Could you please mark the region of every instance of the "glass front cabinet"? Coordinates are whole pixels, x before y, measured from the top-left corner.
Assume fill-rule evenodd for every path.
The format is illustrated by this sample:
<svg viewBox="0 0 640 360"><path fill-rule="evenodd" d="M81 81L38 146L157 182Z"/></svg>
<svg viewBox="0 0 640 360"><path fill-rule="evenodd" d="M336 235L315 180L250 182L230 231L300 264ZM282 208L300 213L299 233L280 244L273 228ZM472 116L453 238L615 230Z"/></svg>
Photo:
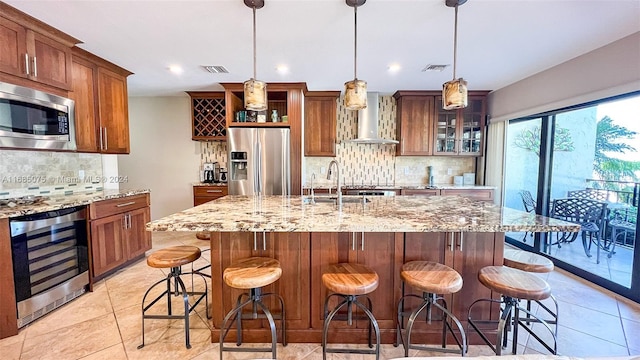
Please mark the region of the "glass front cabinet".
<svg viewBox="0 0 640 360"><path fill-rule="evenodd" d="M435 129L434 134L434 155L452 155L475 156L481 156L483 152L483 143L486 107L486 95L469 95L467 108L452 110L446 110L442 109L442 97L438 95L435 99L435 110L436 114L434 124Z"/></svg>

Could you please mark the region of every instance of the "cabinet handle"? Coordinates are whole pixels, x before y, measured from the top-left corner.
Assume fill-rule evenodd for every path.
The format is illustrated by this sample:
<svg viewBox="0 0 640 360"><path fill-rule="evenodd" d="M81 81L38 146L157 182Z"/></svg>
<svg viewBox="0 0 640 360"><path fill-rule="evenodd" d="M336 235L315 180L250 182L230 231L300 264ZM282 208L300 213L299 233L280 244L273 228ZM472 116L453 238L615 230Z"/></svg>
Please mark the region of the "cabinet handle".
<svg viewBox="0 0 640 360"><path fill-rule="evenodd" d="M222 190L208 190L205 192L210 193L222 193Z"/></svg>
<svg viewBox="0 0 640 360"><path fill-rule="evenodd" d="M263 231L263 251L266 251L267 250L266 245L266 234L264 230Z"/></svg>
<svg viewBox="0 0 640 360"><path fill-rule="evenodd" d="M355 232L352 232L352 250L355 251Z"/></svg>
<svg viewBox="0 0 640 360"><path fill-rule="evenodd" d="M100 150L104 150L103 141L103 129L101 126L99 129L99 136L100 146Z"/></svg>
<svg viewBox="0 0 640 360"><path fill-rule="evenodd" d="M130 202L119 204L116 205L117 208L121 207L128 206L132 205L136 203L136 201L130 201Z"/></svg>
<svg viewBox="0 0 640 360"><path fill-rule="evenodd" d="M257 251L257 233L255 232L253 232L254 238L254 251Z"/></svg>
<svg viewBox="0 0 640 360"><path fill-rule="evenodd" d="M363 230L362 232L361 247L361 251L364 251L365 245L365 234Z"/></svg>
<svg viewBox="0 0 640 360"><path fill-rule="evenodd" d="M127 228L127 219L126 215L127 214L123 215L122 222L122 228L126 230Z"/></svg>
<svg viewBox="0 0 640 360"><path fill-rule="evenodd" d="M34 55L33 60L33 73L34 77L35 77L39 76L37 74L37 59Z"/></svg>
<svg viewBox="0 0 640 360"><path fill-rule="evenodd" d="M453 232L451 232L449 233L450 237L450 241L449 243L450 251L454 252L454 242L455 236Z"/></svg>
<svg viewBox="0 0 640 360"><path fill-rule="evenodd" d="M25 74L28 75L29 75L29 55L25 53Z"/></svg>
<svg viewBox="0 0 640 360"><path fill-rule="evenodd" d="M104 150L107 150L108 148L108 140L107 129L108 128L104 127Z"/></svg>
<svg viewBox="0 0 640 360"><path fill-rule="evenodd" d="M132 228L132 224L131 215L130 212L128 215L127 213L128 221L128 228L130 229Z"/></svg>
<svg viewBox="0 0 640 360"><path fill-rule="evenodd" d="M459 248L462 253L463 250L463 241L464 239L463 234L465 233L461 232L460 233L460 237L459 235L460 239Z"/></svg>

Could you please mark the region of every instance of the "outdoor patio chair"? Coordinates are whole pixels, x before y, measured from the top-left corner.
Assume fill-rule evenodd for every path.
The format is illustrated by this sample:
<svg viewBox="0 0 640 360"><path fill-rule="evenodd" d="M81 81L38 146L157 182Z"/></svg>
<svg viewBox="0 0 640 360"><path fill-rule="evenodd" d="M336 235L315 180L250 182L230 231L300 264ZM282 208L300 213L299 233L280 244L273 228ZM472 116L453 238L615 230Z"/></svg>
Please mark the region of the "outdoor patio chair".
<svg viewBox="0 0 640 360"><path fill-rule="evenodd" d="M609 221L607 225L611 232L611 241L619 243L622 245L627 245L626 239L628 234L631 234L633 239L635 237L637 218L637 213L635 208L629 208L622 210L619 209L612 212L613 216ZM623 235L622 239L618 241L619 235Z"/></svg>
<svg viewBox="0 0 640 360"><path fill-rule="evenodd" d="M605 227L607 212L607 204L604 202L582 198L553 199L551 217L579 224L581 225L581 235L585 253L588 257L592 257L590 251L592 243L596 245L596 262L599 263L601 249L608 252L608 258L614 253L615 241L608 243L603 238L603 231ZM547 244L548 248L552 245L559 245L564 242L567 243L574 241L579 234L575 233L569 236L566 234L558 238L557 242Z"/></svg>
<svg viewBox="0 0 640 360"><path fill-rule="evenodd" d="M608 201L608 193L606 190L590 189L585 189L583 190L572 190L567 192L567 198L576 198L589 199L599 201Z"/></svg>
<svg viewBox="0 0 640 360"><path fill-rule="evenodd" d="M521 197L525 211L529 213L535 212L536 208L536 202L533 198L529 190L522 190L518 193ZM522 240L524 242L526 242L527 235L531 234L532 238L534 233L530 232L525 232L524 236Z"/></svg>

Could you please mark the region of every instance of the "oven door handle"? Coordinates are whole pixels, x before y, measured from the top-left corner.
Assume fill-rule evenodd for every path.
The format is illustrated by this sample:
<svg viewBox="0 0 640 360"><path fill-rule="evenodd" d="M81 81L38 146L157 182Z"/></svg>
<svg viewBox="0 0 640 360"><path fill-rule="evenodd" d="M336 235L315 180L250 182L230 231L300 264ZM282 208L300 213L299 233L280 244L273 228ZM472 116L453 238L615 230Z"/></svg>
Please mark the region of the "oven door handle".
<svg viewBox="0 0 640 360"><path fill-rule="evenodd" d="M80 210L75 212L60 216L50 218L46 218L37 220L21 221L10 221L11 233L12 237L16 236L21 235L30 231L47 227L58 224L66 223L85 219L85 210Z"/></svg>

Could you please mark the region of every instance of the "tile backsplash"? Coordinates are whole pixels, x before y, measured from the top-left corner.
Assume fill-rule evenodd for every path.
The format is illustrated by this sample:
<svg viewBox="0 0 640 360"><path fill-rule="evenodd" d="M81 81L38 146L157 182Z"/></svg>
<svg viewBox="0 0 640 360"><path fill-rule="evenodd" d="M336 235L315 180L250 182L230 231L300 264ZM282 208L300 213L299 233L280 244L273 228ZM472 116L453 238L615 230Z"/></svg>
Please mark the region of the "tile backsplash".
<svg viewBox="0 0 640 360"><path fill-rule="evenodd" d="M326 180L326 172L330 161L334 159L341 163L342 178L344 185L411 185L428 184L428 166L433 166L434 172L434 183L439 184L453 184L453 176L475 171L475 157L419 156L395 156L396 145L366 144L359 144L344 142L357 136L357 112L348 110L344 107L342 98L338 101L337 118L337 134L336 157L304 157L304 184L309 186L312 174L317 175L314 184L323 185L335 184L335 177L330 180ZM396 100L391 96L379 96L379 127L380 137L388 139L396 139ZM451 175L448 175L448 169L451 169ZM321 173L324 166L325 174Z"/></svg>
<svg viewBox="0 0 640 360"><path fill-rule="evenodd" d="M100 154L92 154L57 152L42 151L0 150L0 197L9 197L29 195L38 195L67 194L102 189L108 181L112 181L103 176L102 159Z"/></svg>
<svg viewBox="0 0 640 360"><path fill-rule="evenodd" d="M428 166L433 166L434 172L434 183L439 184L453 184L453 176L469 172L475 172L475 157L421 156L395 156L396 145L366 144L360 144L344 142L357 137L357 112L348 110L344 107L342 98L338 101L337 116L337 134L336 157L303 157L303 185L308 186L314 173L316 177L313 184L322 185L328 185L335 184L335 177L330 180L326 180L326 172L330 161L334 159L341 163L341 176L345 185L411 185L428 184ZM379 130L381 138L396 139L396 100L391 96L379 96ZM200 142L201 165L206 162L219 162L221 167L227 168L227 142ZM447 173L451 168L451 176ZM321 173L324 166L325 174Z"/></svg>

